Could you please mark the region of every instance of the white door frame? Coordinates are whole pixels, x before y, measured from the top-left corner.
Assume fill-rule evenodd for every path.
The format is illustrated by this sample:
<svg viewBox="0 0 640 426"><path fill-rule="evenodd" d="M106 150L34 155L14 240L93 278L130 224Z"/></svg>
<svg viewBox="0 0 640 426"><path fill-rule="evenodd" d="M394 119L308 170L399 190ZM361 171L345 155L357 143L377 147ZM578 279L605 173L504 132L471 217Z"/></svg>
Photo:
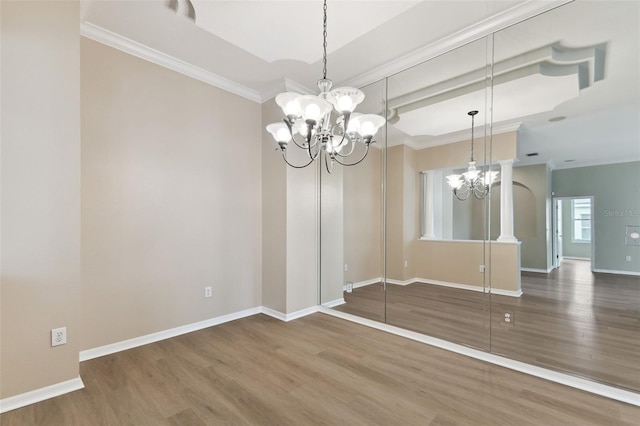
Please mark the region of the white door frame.
<svg viewBox="0 0 640 426"><path fill-rule="evenodd" d="M557 214L557 209L558 201L577 199L590 199L590 208L591 218L590 222L591 236L591 253L590 268L593 273L595 266L595 246L596 244L594 228L595 219L594 208L594 196L553 196L552 209L553 221L552 219L553 230L552 255L553 259L552 260L553 268L559 267L560 261L558 257L558 244L559 244L557 232L559 221L561 224L562 216ZM567 208L563 205L563 209Z"/></svg>

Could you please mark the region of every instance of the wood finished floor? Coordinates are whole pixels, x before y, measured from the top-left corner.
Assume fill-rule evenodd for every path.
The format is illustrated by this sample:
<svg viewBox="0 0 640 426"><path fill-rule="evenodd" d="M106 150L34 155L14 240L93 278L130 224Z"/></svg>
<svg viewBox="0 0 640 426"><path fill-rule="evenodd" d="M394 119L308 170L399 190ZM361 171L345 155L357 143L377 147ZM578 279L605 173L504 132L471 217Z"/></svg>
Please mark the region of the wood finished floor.
<svg viewBox="0 0 640 426"><path fill-rule="evenodd" d="M550 274L522 273L523 295L519 298L486 294L438 286L416 283L405 286L388 285L387 290L386 318L388 323L450 341L479 348L532 364L588 378L634 391L640 393L640 277L592 273L588 261L565 260L561 266ZM335 309L384 322L384 295L380 284L357 288L350 294L345 294L346 303ZM503 321L505 311L513 314L512 326L505 325ZM489 331L489 317L492 325Z"/></svg>
<svg viewBox="0 0 640 426"><path fill-rule="evenodd" d="M608 399L476 360L326 315L318 313L286 323L261 315L257 315L141 347L81 363L81 375L86 385L85 389L0 415L1 426L52 425L411 425L639 425L640 408Z"/></svg>

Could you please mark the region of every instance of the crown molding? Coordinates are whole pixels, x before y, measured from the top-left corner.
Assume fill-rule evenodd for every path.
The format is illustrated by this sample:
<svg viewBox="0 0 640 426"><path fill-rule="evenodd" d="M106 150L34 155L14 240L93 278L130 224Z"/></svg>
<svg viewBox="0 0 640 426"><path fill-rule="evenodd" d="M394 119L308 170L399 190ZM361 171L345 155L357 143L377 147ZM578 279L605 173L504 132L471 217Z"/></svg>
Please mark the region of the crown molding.
<svg viewBox="0 0 640 426"><path fill-rule="evenodd" d="M565 162L557 163L552 160L548 162L552 170L562 170L578 168L599 166L612 165L631 162L635 162L640 161L640 158L633 158L625 157L623 158L618 158L605 161L596 160L592 161L576 161L568 163Z"/></svg>
<svg viewBox="0 0 640 426"><path fill-rule="evenodd" d="M298 92L298 93L308 95L315 95L320 90L318 89L314 90L310 89L303 85L293 80L286 78L284 80L286 90Z"/></svg>
<svg viewBox="0 0 640 426"><path fill-rule="evenodd" d="M80 34L85 37L132 55L155 64L172 70L210 85L237 95L255 102L262 103L262 98L258 91L248 88L233 81L188 63L182 60L166 54L96 25L85 21L81 23Z"/></svg>
<svg viewBox="0 0 640 426"><path fill-rule="evenodd" d="M498 31L568 3L575 0L551 0L547 1L535 0L529 0L524 3L517 5L465 28L387 63L342 83L340 85L356 87L363 87L416 65Z"/></svg>
<svg viewBox="0 0 640 426"><path fill-rule="evenodd" d="M500 125L492 126L491 134L496 135L505 133L510 132L517 132L520 128L523 123L524 122L518 121L516 122Z"/></svg>
<svg viewBox="0 0 640 426"><path fill-rule="evenodd" d="M303 85L293 80L286 78L278 81L260 92L261 103L275 97L278 94L282 92L288 91L295 92L306 95L313 95L317 94Z"/></svg>

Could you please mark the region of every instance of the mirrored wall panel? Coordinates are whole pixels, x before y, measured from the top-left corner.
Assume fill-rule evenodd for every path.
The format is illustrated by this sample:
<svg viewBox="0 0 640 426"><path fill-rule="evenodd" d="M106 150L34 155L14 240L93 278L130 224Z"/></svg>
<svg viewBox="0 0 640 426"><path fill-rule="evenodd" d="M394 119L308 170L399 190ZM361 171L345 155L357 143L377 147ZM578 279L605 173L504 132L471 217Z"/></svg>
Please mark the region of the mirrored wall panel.
<svg viewBox="0 0 640 426"><path fill-rule="evenodd" d="M367 112L387 114L386 140L361 165L322 176L322 302L339 310L542 367L640 393L640 96L640 3L636 1L575 1L432 59L367 88Z"/></svg>
<svg viewBox="0 0 640 426"><path fill-rule="evenodd" d="M382 127L376 135L365 158L359 164L352 166L335 165L332 172L321 171L321 301L323 305L366 318L384 322L385 318L384 287L384 236L383 232L384 196L383 192L384 156L386 145L386 128ZM385 115L385 81L381 81L360 89L366 94L363 101L357 108L358 113ZM358 144L352 157L359 160L364 152L364 144Z"/></svg>
<svg viewBox="0 0 640 426"><path fill-rule="evenodd" d="M517 126L517 159L512 168L513 225L515 237L520 244L521 297L511 297L494 292L491 297L491 352L525 362L640 392L640 244L628 235L640 225L640 58L640 2L592 2L577 1L494 34L494 129ZM497 237L502 221L500 204L503 191L497 190L492 198L491 221L492 239ZM500 243L491 245L492 269L505 260L495 252Z"/></svg>
<svg viewBox="0 0 640 426"><path fill-rule="evenodd" d="M492 173L488 157L490 137L491 77L491 38L486 38L472 43L388 78L388 117L386 241L387 323L453 342L489 350L489 302L485 279L485 248L488 194Z"/></svg>

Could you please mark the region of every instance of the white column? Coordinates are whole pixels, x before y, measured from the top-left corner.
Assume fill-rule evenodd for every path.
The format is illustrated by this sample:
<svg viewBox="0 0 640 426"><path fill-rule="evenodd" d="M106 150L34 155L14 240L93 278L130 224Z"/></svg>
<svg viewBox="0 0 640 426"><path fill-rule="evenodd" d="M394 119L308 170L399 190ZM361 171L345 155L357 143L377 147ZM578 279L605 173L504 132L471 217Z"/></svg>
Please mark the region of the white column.
<svg viewBox="0 0 640 426"><path fill-rule="evenodd" d="M435 232L434 191L435 171L431 170L424 173L426 177L424 198L425 206L425 228L423 237L427 239L435 239Z"/></svg>
<svg viewBox="0 0 640 426"><path fill-rule="evenodd" d="M513 160L499 161L501 168L501 180L500 203L500 217L501 231L497 241L506 242L515 242L517 241L514 235L513 201Z"/></svg>

